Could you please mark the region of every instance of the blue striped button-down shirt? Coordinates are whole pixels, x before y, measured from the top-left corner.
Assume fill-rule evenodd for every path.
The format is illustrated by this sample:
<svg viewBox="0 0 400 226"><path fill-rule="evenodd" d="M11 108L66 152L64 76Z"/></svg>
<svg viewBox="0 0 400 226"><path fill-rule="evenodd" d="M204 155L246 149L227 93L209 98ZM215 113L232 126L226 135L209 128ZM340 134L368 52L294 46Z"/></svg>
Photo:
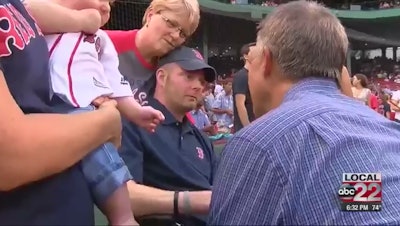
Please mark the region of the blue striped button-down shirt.
<svg viewBox="0 0 400 226"><path fill-rule="evenodd" d="M334 82L322 79L306 79L293 87L287 94L279 107L263 116L237 133L224 150L214 184L209 221L210 225L269 225L273 224L298 225L351 225L400 224L400 125L388 120L357 101L341 94ZM341 184L343 173L382 173L382 212L344 212L340 210L340 203L337 194Z"/></svg>

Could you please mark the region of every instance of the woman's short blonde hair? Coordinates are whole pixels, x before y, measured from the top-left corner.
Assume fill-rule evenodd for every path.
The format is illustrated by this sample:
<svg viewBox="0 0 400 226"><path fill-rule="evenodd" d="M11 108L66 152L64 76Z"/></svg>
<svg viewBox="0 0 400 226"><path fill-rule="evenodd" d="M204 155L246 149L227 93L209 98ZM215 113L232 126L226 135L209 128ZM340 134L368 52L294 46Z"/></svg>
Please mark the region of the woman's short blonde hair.
<svg viewBox="0 0 400 226"><path fill-rule="evenodd" d="M155 13L162 11L168 11L173 12L183 18L186 18L189 23L189 31L188 31L190 35L194 33L197 28L199 24L200 16L200 12L198 0L153 0L149 6L146 10L142 20L143 26L147 23L146 19L151 9Z"/></svg>

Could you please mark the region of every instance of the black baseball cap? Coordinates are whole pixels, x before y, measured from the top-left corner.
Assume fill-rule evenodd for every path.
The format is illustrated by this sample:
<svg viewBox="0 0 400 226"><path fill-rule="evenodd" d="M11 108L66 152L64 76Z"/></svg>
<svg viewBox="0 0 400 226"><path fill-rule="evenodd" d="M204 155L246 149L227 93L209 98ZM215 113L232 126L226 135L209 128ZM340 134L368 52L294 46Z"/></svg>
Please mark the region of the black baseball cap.
<svg viewBox="0 0 400 226"><path fill-rule="evenodd" d="M168 54L159 59L157 66L159 68L167 64L171 63L175 63L180 66L183 70L190 71L203 70L205 75L205 80L210 83L215 81L217 77L216 70L205 62L203 57L200 52L194 49L184 46L179 47Z"/></svg>

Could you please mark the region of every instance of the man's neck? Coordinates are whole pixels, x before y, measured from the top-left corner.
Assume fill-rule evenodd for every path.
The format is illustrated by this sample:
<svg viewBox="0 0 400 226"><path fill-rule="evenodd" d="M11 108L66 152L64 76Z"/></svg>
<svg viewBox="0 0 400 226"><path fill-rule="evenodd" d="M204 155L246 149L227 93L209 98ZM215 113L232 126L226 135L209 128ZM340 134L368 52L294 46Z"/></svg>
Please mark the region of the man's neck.
<svg viewBox="0 0 400 226"><path fill-rule="evenodd" d="M157 58L157 55L156 57L152 48L152 47L153 46L148 44L142 29L141 29L137 32L135 40L135 44L139 52L146 62L151 63L149 64L154 64Z"/></svg>
<svg viewBox="0 0 400 226"><path fill-rule="evenodd" d="M280 81L275 83L277 84L275 85L271 85L269 89L269 94L265 96L264 101L262 101L266 104L258 106L253 106L255 115L257 118L276 108L278 108L282 103L285 97L288 92L293 86L294 84L290 82L286 81Z"/></svg>
<svg viewBox="0 0 400 226"><path fill-rule="evenodd" d="M187 112L182 113L182 112L172 107L171 106L162 95L158 95L156 92L154 95L154 98L168 110L174 117L177 121L182 122Z"/></svg>

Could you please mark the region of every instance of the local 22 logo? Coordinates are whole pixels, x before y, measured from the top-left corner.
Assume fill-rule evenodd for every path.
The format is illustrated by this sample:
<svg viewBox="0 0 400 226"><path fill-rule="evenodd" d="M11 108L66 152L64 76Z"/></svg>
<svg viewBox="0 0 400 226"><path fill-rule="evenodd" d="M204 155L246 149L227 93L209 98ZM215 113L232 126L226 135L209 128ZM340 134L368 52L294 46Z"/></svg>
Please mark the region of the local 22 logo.
<svg viewBox="0 0 400 226"><path fill-rule="evenodd" d="M342 183L338 191L338 195L340 199L343 210L360 211L376 211L381 209L382 196L381 177L381 173L344 173Z"/></svg>

